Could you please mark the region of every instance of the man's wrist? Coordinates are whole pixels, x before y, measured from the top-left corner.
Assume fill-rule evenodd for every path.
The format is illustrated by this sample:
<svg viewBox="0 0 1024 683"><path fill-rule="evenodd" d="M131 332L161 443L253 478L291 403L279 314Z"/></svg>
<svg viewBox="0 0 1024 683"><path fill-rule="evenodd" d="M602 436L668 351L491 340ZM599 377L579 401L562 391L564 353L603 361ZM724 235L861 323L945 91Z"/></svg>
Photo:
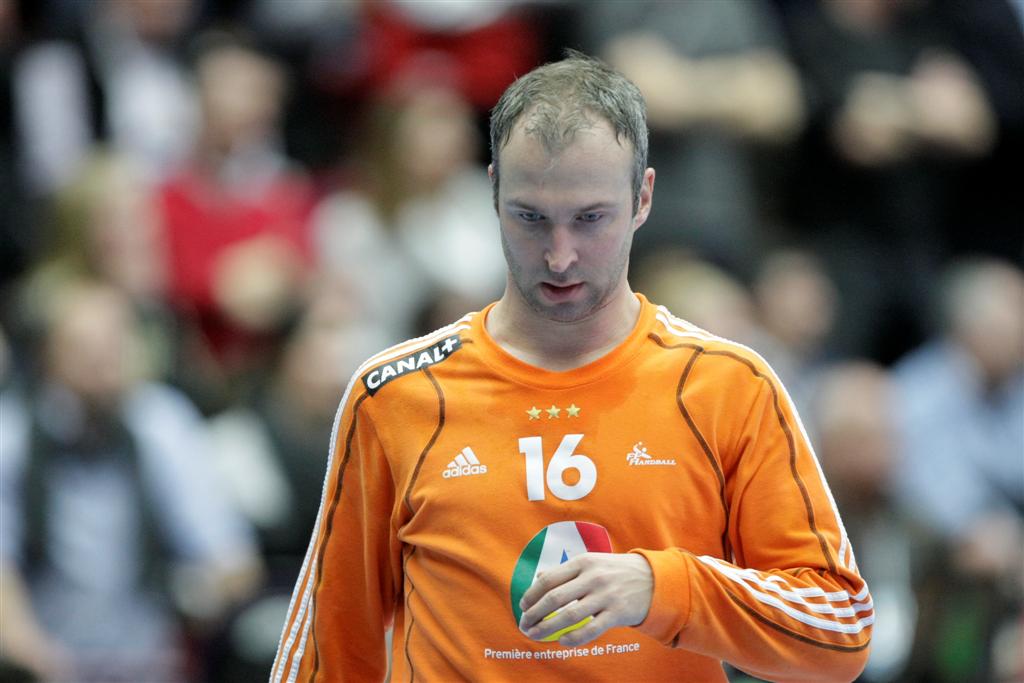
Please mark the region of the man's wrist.
<svg viewBox="0 0 1024 683"><path fill-rule="evenodd" d="M645 618L635 626L641 632L665 644L671 644L689 621L691 599L689 557L686 553L675 549L665 550L633 549L628 552L639 555L646 560L650 568L653 581L651 603Z"/></svg>

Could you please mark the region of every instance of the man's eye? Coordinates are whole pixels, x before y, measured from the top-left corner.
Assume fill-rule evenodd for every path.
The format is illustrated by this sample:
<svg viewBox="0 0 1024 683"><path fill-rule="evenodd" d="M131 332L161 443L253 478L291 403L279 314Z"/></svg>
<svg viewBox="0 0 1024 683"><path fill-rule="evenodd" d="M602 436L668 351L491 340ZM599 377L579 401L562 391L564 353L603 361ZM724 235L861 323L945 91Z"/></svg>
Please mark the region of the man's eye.
<svg viewBox="0 0 1024 683"><path fill-rule="evenodd" d="M584 213L579 216L579 220L585 223L595 223L599 221L603 218L603 214L591 212L592 213Z"/></svg>
<svg viewBox="0 0 1024 683"><path fill-rule="evenodd" d="M527 223L535 223L540 221L543 217L539 213L531 212L517 212L517 216L523 221Z"/></svg>

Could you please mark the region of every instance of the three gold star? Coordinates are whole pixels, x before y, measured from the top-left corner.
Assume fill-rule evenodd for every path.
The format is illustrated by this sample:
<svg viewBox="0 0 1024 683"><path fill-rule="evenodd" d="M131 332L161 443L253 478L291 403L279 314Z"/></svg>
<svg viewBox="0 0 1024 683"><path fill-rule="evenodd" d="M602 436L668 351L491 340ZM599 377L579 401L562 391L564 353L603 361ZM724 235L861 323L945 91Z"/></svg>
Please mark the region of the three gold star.
<svg viewBox="0 0 1024 683"><path fill-rule="evenodd" d="M538 409L535 405L525 411L529 417L529 420L539 420L542 413L546 412L548 415L548 419L558 419L563 409L566 413L569 418L578 418L582 409L573 403L564 409L560 408L554 404L545 409Z"/></svg>

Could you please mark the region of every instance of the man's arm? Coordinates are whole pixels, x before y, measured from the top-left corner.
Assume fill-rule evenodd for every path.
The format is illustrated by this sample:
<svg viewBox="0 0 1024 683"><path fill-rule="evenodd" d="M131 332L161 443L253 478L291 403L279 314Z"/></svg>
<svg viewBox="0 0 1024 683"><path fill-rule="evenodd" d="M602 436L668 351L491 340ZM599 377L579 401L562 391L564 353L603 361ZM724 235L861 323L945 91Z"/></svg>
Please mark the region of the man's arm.
<svg viewBox="0 0 1024 683"><path fill-rule="evenodd" d="M225 495L223 486L212 469L206 427L196 407L179 391L160 384L146 384L132 391L125 404L125 417L140 447L140 456L146 487L172 555L172 589L177 608L190 617L201 620L220 620L233 608L253 595L263 580L263 564L258 555L255 536L248 522Z"/></svg>
<svg viewBox="0 0 1024 683"><path fill-rule="evenodd" d="M24 529L22 487L29 446L30 415L20 393L13 390L0 391L0 663L6 661L25 668L43 681L72 679L73 675L73 657L65 646L48 634L36 615L28 586L20 565L23 560L22 548Z"/></svg>
<svg viewBox="0 0 1024 683"><path fill-rule="evenodd" d="M389 466L370 419L360 407L367 394L350 389L343 400L332 441L324 493L312 538L295 588L270 680L274 683L285 681L383 681L387 671L385 632L392 622L397 591L401 584L400 546L391 529L394 487Z"/></svg>
<svg viewBox="0 0 1024 683"><path fill-rule="evenodd" d="M27 586L19 569L4 558L0 558L0 662L7 660L25 668L43 681L70 680L74 675L73 656L62 643L52 638L39 623L32 607Z"/></svg>
<svg viewBox="0 0 1024 683"><path fill-rule="evenodd" d="M770 48L753 49L730 55L692 59L680 54L668 41L649 32L637 32L619 35L607 45L605 50L609 63L621 71L641 89L647 103L649 120L653 128L672 131L683 131L700 125L713 125L736 136L757 142L774 143L785 142L799 132L804 116L797 73L781 53Z"/></svg>
<svg viewBox="0 0 1024 683"><path fill-rule="evenodd" d="M632 625L667 646L680 647L728 662L756 676L775 681L852 681L866 663L874 614L872 602L828 490L787 394L763 362L740 358L757 380L730 386L730 402L751 407L721 459L728 497L730 558L697 556L682 548L633 550L647 560L643 564L624 555L584 554L543 575L524 597L527 607L522 626L537 629L530 634L538 639L591 615L595 620L559 639L563 645L581 644L613 626ZM736 354L720 354L701 362L736 363ZM546 621L540 620L555 609L568 605L563 613Z"/></svg>

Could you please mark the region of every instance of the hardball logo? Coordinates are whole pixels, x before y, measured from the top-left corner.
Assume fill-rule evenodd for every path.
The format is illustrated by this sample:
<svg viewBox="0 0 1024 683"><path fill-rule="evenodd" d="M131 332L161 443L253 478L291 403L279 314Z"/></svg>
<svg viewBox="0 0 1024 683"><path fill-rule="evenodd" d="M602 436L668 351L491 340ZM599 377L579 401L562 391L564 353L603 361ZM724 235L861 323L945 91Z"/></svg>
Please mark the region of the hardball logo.
<svg viewBox="0 0 1024 683"><path fill-rule="evenodd" d="M652 466L659 465L672 466L676 465L675 459L656 459L647 452L647 448L643 444L643 442L639 442L633 446L632 451L626 455L627 463L631 466Z"/></svg>
<svg viewBox="0 0 1024 683"><path fill-rule="evenodd" d="M555 567L578 555L588 552L612 552L609 534L603 526L587 522L563 521L546 526L534 536L521 553L513 571L510 590L512 610L517 628L522 614L519 604L523 596L535 580L538 573Z"/></svg>

